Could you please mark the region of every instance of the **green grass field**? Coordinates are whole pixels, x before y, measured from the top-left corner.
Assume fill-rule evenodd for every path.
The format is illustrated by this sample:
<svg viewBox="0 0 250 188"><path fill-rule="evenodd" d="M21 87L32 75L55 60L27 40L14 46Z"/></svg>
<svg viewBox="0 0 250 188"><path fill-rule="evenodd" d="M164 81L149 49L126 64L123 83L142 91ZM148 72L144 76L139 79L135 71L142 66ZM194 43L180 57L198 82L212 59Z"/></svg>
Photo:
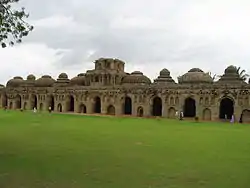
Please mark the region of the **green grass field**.
<svg viewBox="0 0 250 188"><path fill-rule="evenodd" d="M246 125L219 123L197 123L166 120L128 118L96 117L56 114L0 111L0 188L104 188L248 188L250 184L250 126Z"/></svg>

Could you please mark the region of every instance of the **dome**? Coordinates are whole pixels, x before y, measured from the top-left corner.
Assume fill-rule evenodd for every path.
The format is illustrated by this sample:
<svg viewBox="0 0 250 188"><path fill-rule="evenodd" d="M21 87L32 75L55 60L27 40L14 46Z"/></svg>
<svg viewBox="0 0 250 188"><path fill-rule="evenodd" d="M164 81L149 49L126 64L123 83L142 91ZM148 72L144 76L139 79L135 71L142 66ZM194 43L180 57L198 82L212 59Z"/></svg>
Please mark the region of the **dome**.
<svg viewBox="0 0 250 188"><path fill-rule="evenodd" d="M237 74L237 67L232 65L229 66L225 69L224 74Z"/></svg>
<svg viewBox="0 0 250 188"><path fill-rule="evenodd" d="M85 74L83 73L78 74L76 77L75 77L70 80L70 85L75 86L84 86L85 84Z"/></svg>
<svg viewBox="0 0 250 188"><path fill-rule="evenodd" d="M185 74L179 77L178 78L178 82L181 84L193 84L206 83L208 84L213 83L213 79L212 78L208 73L204 73L201 69L197 68L193 68L191 69Z"/></svg>
<svg viewBox="0 0 250 188"><path fill-rule="evenodd" d="M40 78L36 80L35 85L37 87L52 87L55 82L55 81L52 77L48 75L45 75Z"/></svg>
<svg viewBox="0 0 250 188"><path fill-rule="evenodd" d="M68 75L65 73L61 73L58 77L58 79L68 79Z"/></svg>
<svg viewBox="0 0 250 188"><path fill-rule="evenodd" d="M170 75L170 71L167 69L165 68L161 70L157 79L154 80L154 83L159 84L164 84L175 83L175 82Z"/></svg>
<svg viewBox="0 0 250 188"><path fill-rule="evenodd" d="M35 80L37 78L32 74L31 74L27 76L27 80Z"/></svg>
<svg viewBox="0 0 250 188"><path fill-rule="evenodd" d="M170 76L170 71L167 69L165 68L160 71L160 76Z"/></svg>
<svg viewBox="0 0 250 188"><path fill-rule="evenodd" d="M129 75L125 75L127 76L123 77L122 82L122 84L151 84L151 80L147 77L144 75L143 74L143 73L139 71L135 71L133 72Z"/></svg>
<svg viewBox="0 0 250 188"><path fill-rule="evenodd" d="M240 83L244 83L243 79L241 78L240 77L239 72L238 74L237 67L235 66L231 65L229 66L225 69L224 73L220 78L217 83L221 84L222 83L228 83L232 84L234 83L238 84Z"/></svg>
<svg viewBox="0 0 250 188"><path fill-rule="evenodd" d="M19 87L24 84L24 81L22 77L18 76L15 77L7 82L6 86L9 87Z"/></svg>

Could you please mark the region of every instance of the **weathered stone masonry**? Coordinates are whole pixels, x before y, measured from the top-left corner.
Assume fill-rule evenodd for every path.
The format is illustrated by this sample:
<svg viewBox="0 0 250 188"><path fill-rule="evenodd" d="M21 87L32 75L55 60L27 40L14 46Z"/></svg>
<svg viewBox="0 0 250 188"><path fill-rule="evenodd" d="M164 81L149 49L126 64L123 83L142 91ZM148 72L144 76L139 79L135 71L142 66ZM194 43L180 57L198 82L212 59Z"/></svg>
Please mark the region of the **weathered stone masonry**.
<svg viewBox="0 0 250 188"><path fill-rule="evenodd" d="M66 73L61 73L56 81L47 74L38 79L33 75L29 75L25 81L22 77L17 76L7 82L6 86L0 86L0 107L6 106L10 109L19 109L30 110L35 107L39 110L47 110L51 106L53 111L60 112L65 112L86 113L91 114L95 113L115 115L150 116L160 116L168 118L175 118L175 111L184 110L184 117L198 117L204 120L216 120L225 118L226 114L229 119L233 113L238 120L243 112L244 121L250 121L249 105L250 85L245 82L241 79L234 66L227 67L223 75L218 81L214 82L210 75L197 68L193 68L186 73L178 78L178 83L175 83L167 69L161 70L159 76L153 82L140 71L136 71L129 74L124 71L125 62L117 59L106 59L102 58L95 61L95 69L82 73L70 80Z"/></svg>

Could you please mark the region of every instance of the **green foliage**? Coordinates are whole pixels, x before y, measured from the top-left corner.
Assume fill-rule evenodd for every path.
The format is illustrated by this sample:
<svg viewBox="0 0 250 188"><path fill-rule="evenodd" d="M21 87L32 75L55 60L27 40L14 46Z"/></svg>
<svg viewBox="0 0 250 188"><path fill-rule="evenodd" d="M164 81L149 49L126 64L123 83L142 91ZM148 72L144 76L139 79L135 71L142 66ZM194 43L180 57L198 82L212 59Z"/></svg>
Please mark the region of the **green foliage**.
<svg viewBox="0 0 250 188"><path fill-rule="evenodd" d="M249 76L250 75L246 74L246 70L242 69L240 68L242 67L235 67L237 70L237 72L242 80L245 81L246 81Z"/></svg>
<svg viewBox="0 0 250 188"><path fill-rule="evenodd" d="M7 42L8 40L10 45L14 45L16 43L20 43L22 42L22 38L26 36L33 30L33 26L27 23L24 19L30 17L28 16L30 15L25 12L25 8L21 8L21 10L17 10L13 9L13 3L17 3L20 1L18 0L1 0L0 3L0 42L2 47L4 48L7 46Z"/></svg>
<svg viewBox="0 0 250 188"><path fill-rule="evenodd" d="M188 121L127 118L87 117L88 116L41 113L18 112L6 110L8 111L0 111L0 188L16 188L20 187L31 188L41 187L54 188L151 188L248 188L250 173L250 141L249 136L250 126L237 124L223 123L213 123Z"/></svg>

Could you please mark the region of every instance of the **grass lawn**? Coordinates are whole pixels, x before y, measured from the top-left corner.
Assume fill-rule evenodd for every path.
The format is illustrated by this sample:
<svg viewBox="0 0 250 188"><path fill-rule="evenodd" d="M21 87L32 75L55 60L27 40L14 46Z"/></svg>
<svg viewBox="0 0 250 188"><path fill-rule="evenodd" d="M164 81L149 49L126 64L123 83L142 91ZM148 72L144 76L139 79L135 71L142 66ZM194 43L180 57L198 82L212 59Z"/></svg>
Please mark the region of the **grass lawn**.
<svg viewBox="0 0 250 188"><path fill-rule="evenodd" d="M197 123L166 120L128 118L94 117L71 115L39 113L0 111L0 188L110 188L248 188L250 184L250 126L246 125L219 123Z"/></svg>

